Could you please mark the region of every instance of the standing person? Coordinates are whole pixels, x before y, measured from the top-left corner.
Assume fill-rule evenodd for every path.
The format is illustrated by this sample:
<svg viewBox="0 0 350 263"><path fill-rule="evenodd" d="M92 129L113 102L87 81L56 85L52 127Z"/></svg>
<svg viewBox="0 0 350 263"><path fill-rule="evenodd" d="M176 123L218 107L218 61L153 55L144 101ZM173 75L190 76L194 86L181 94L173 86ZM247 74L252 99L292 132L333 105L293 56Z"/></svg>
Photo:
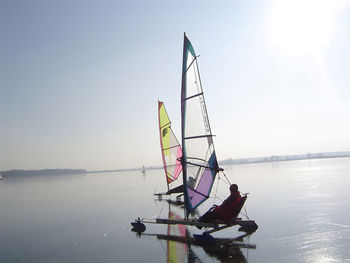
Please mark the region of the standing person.
<svg viewBox="0 0 350 263"><path fill-rule="evenodd" d="M211 222L215 220L223 220L229 223L232 219L238 215L244 203L240 201L245 201L245 197L242 198L239 191L238 192L238 188L237 184L231 184L229 190L230 188L230 196L219 206L215 205L202 216L199 219L200 222Z"/></svg>

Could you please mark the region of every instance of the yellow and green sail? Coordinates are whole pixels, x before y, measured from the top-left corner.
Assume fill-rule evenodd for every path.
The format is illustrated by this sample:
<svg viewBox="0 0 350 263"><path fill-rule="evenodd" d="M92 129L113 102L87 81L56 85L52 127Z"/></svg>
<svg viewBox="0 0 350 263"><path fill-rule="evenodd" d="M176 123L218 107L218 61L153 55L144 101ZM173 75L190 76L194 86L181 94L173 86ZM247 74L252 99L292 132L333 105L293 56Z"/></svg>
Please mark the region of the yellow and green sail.
<svg viewBox="0 0 350 263"><path fill-rule="evenodd" d="M182 166L180 160L182 156L182 150L180 145L171 127L171 123L163 102L158 101L158 110L159 124L160 140L162 156L164 169L166 175L166 179L168 186L169 190L169 184L176 180L180 174L182 170Z"/></svg>

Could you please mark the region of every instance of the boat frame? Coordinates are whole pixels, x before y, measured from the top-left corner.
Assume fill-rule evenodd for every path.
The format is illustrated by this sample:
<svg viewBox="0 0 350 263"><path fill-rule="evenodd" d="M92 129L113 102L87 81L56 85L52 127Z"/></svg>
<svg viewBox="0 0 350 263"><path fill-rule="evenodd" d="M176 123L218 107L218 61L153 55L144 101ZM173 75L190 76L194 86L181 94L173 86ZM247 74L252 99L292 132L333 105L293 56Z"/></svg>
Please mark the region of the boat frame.
<svg viewBox="0 0 350 263"><path fill-rule="evenodd" d="M237 219L232 221L228 223L222 220L218 220L211 222L201 222L195 219L174 219L158 218L154 221L141 220L138 222L142 223L155 224L178 225L187 225L199 227L210 228L202 233L205 234L209 234L228 228L232 227L237 225L241 227L252 228L252 229L254 233L257 228L257 226L254 220L245 220Z"/></svg>

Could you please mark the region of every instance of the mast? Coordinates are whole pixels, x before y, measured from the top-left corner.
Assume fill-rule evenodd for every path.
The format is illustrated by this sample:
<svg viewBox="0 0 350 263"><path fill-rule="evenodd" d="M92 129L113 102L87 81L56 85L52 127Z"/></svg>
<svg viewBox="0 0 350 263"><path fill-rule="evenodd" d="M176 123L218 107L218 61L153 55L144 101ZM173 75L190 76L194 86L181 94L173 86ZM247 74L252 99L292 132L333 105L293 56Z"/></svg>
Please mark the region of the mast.
<svg viewBox="0 0 350 263"><path fill-rule="evenodd" d="M185 216L187 219L189 214L188 207L186 200L188 199L188 195L186 189L185 190L187 178L187 167L185 162L186 158L185 145L184 139L185 135L185 102L184 102L186 94L186 60L187 60L186 56L187 52L186 43L186 34L184 31L183 57L182 71L181 92L181 124L182 154L181 162L183 171L183 175L184 195L184 200L185 208L184 210Z"/></svg>

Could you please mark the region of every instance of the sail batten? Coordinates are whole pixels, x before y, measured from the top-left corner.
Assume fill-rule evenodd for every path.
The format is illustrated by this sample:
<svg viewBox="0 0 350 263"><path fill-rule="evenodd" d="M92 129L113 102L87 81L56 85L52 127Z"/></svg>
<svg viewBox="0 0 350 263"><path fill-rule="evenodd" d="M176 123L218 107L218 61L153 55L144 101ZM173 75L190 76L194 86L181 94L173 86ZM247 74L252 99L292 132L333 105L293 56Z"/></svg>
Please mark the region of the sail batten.
<svg viewBox="0 0 350 263"><path fill-rule="evenodd" d="M201 135L188 137L184 138L184 140L197 139L202 138L213 137L216 135L209 134L207 135Z"/></svg>
<svg viewBox="0 0 350 263"><path fill-rule="evenodd" d="M164 148L163 151L175 148L179 147L178 146L177 144L176 146L172 146L167 148ZM167 165L170 166L172 165Z"/></svg>
<svg viewBox="0 0 350 263"><path fill-rule="evenodd" d="M187 164L200 167L205 168L211 169L216 171L217 169L216 168L207 166L194 163L190 162L186 162L186 164Z"/></svg>
<svg viewBox="0 0 350 263"><path fill-rule="evenodd" d="M191 63L190 63L186 69L186 73L187 72L195 61L196 61L197 57L198 56L195 56Z"/></svg>
<svg viewBox="0 0 350 263"><path fill-rule="evenodd" d="M171 122L169 122L160 127L160 129L165 128L163 127L167 127L166 126L171 124Z"/></svg>
<svg viewBox="0 0 350 263"><path fill-rule="evenodd" d="M187 215L206 200L209 196L217 173L219 171L209 121L202 88L198 65L197 57L191 43L185 35L184 42L182 76L181 101L182 147L183 156L182 160L185 204Z"/></svg>
<svg viewBox="0 0 350 263"><path fill-rule="evenodd" d="M203 92L196 94L192 96L186 98L183 100L188 100L196 97L199 96L203 95Z"/></svg>

